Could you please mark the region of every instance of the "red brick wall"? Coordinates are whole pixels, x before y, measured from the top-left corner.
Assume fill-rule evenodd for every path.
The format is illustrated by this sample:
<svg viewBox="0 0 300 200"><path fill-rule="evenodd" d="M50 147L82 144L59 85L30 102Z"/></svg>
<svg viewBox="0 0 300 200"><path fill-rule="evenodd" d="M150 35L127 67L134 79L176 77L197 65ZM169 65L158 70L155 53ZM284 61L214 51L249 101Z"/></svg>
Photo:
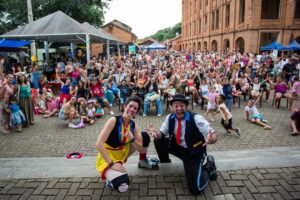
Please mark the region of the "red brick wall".
<svg viewBox="0 0 300 200"><path fill-rule="evenodd" d="M115 26L112 26L112 28L108 27L110 26L106 26L102 29L105 31L111 34L115 37L121 41L125 43L134 42L136 42L136 38L137 39L133 34L126 31L122 29Z"/></svg>
<svg viewBox="0 0 300 200"><path fill-rule="evenodd" d="M295 5L295 1L285 0L281 0L280 3L279 19L271 20L261 20L261 0L245 0L245 15L243 23L239 23L239 16L240 0L208 0L208 6L204 5L206 0L182 0L182 36L181 43L185 50L204 50L204 42L207 42L207 50L211 50L211 44L214 39L217 43L217 50L220 51L224 49L224 40L228 39L230 43L230 50L236 49L236 42L239 37L244 38L246 52L259 52L261 32L279 32L277 40L286 46L289 43L291 38L295 38L300 36L300 19L294 19ZM219 28L215 30L212 30L212 12L214 12L219 9ZM228 27L225 27L226 5L230 5L230 22ZM205 26L205 16L207 16L207 26ZM202 5L200 6L200 1Z"/></svg>

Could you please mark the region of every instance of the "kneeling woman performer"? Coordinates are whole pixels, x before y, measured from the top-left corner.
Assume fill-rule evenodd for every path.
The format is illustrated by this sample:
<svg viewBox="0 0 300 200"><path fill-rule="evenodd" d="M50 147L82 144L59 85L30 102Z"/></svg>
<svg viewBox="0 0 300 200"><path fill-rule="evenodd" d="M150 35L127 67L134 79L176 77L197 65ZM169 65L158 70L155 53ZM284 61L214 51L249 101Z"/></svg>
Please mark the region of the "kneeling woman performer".
<svg viewBox="0 0 300 200"><path fill-rule="evenodd" d="M130 183L127 171L124 166L124 164L129 156L133 154L135 150L140 151L140 158L138 166L143 168L154 169L158 169L158 160L154 159L148 159L146 154L150 141L149 135L145 132L140 133L135 123L132 119L135 117L142 105L141 100L135 96L129 97L124 105L124 111L121 116L111 117L104 126L97 140L96 148L99 151L96 162L96 167L104 181L106 178L106 186L109 188L114 189L120 192L126 192Z"/></svg>

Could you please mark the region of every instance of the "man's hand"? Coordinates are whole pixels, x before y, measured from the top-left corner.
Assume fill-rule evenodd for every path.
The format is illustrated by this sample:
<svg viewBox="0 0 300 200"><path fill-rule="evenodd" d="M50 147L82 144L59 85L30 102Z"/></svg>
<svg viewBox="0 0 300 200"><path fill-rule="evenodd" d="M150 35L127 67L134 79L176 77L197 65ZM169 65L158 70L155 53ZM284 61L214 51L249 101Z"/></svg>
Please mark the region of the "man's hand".
<svg viewBox="0 0 300 200"><path fill-rule="evenodd" d="M160 138L161 137L161 133L155 129L153 124L151 123L148 129L147 127L145 130L146 131L153 137L156 138Z"/></svg>
<svg viewBox="0 0 300 200"><path fill-rule="evenodd" d="M216 134L211 132L210 130L207 136L206 141L203 145L204 146L208 144L212 144L216 143L217 139L217 138Z"/></svg>
<svg viewBox="0 0 300 200"><path fill-rule="evenodd" d="M224 120L224 124L227 125L229 124L229 120Z"/></svg>

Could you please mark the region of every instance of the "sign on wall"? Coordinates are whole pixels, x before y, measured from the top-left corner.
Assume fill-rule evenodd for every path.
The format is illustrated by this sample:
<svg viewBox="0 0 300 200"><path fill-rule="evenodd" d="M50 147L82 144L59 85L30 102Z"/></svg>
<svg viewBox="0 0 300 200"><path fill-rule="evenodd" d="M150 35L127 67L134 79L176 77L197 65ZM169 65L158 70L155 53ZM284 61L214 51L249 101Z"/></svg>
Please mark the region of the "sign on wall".
<svg viewBox="0 0 300 200"><path fill-rule="evenodd" d="M136 52L136 46L134 45L129 45L128 50L129 48L129 54L135 54Z"/></svg>

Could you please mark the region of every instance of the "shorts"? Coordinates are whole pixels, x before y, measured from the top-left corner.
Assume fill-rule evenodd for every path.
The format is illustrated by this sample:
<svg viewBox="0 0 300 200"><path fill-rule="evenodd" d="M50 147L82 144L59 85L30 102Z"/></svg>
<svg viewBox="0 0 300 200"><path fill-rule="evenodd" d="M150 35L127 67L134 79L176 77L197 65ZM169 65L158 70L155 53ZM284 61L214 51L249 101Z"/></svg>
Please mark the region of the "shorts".
<svg viewBox="0 0 300 200"><path fill-rule="evenodd" d="M59 119L64 120L65 120L64 111L64 110L62 107L59 112L59 117L58 115Z"/></svg>
<svg viewBox="0 0 300 200"><path fill-rule="evenodd" d="M201 93L202 97L207 96L208 95L208 91L202 91Z"/></svg>
<svg viewBox="0 0 300 200"><path fill-rule="evenodd" d="M293 76L285 76L285 79L289 82L293 80Z"/></svg>
<svg viewBox="0 0 300 200"><path fill-rule="evenodd" d="M102 103L104 102L102 101L106 100L106 98L104 95L100 97L95 97L95 98L99 104Z"/></svg>
<svg viewBox="0 0 300 200"><path fill-rule="evenodd" d="M286 94L286 90L285 92L275 91L275 95L277 93L281 93L282 95Z"/></svg>
<svg viewBox="0 0 300 200"><path fill-rule="evenodd" d="M228 123L226 126L225 121L222 117L221 123L223 127L227 130L229 129L233 129L232 126L232 119L231 117L228 121Z"/></svg>
<svg viewBox="0 0 300 200"><path fill-rule="evenodd" d="M294 112L291 117L291 120L294 120L298 122L299 124L300 120L300 111L296 112Z"/></svg>
<svg viewBox="0 0 300 200"><path fill-rule="evenodd" d="M259 119L263 121L264 120L265 120L264 116L261 114L257 114L255 115L250 115L249 117L250 121L252 119Z"/></svg>
<svg viewBox="0 0 300 200"><path fill-rule="evenodd" d="M216 109L216 103L214 103L208 102L207 107L207 109Z"/></svg>

